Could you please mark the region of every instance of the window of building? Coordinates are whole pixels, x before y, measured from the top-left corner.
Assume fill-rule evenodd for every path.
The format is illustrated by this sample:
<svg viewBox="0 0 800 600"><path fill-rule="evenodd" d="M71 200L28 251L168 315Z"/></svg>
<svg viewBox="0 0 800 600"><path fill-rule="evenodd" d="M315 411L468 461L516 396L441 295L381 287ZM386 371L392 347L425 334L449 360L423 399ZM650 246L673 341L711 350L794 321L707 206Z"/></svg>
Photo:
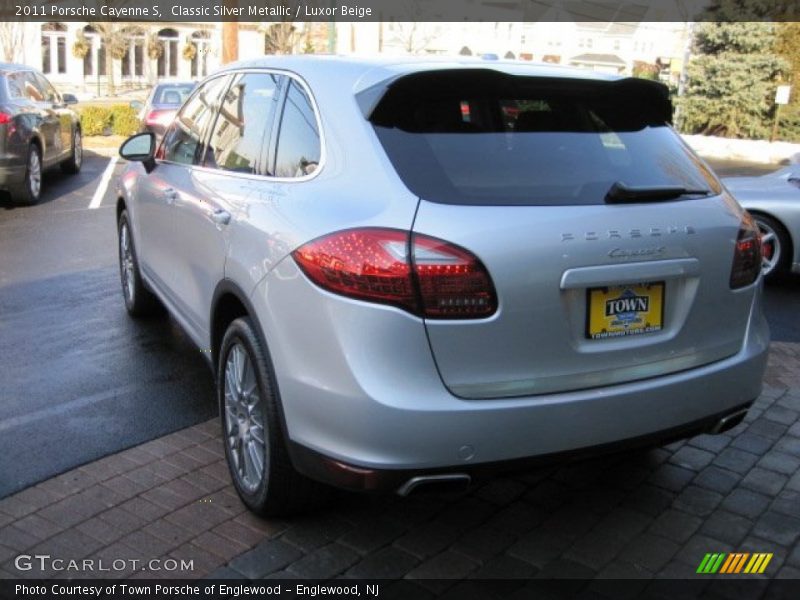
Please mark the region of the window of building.
<svg viewBox="0 0 800 600"><path fill-rule="evenodd" d="M66 43L67 31L65 25L58 23L47 23L42 26L42 34L41 38L42 50L42 71L46 74L66 74Z"/></svg>
<svg viewBox="0 0 800 600"><path fill-rule="evenodd" d="M159 77L177 77L178 73L178 60L179 56L178 39L179 36L177 31L173 29L163 29L158 32L158 40L162 46L162 52L158 59L157 66L157 73Z"/></svg>
<svg viewBox="0 0 800 600"><path fill-rule="evenodd" d="M210 52L211 45L210 35L208 31L196 31L190 36L190 41L196 48L195 56L191 61L191 77L199 79L205 77L208 73L208 56Z"/></svg>
<svg viewBox="0 0 800 600"><path fill-rule="evenodd" d="M101 37L94 27L90 26L85 26L83 32L85 37L90 45L90 49L83 59L84 65L84 76L104 76L106 73L106 54L104 45Z"/></svg>
<svg viewBox="0 0 800 600"><path fill-rule="evenodd" d="M144 32L138 29L133 29L122 32L128 39L126 53L121 60L121 73L124 78L142 77L144 73L144 63L145 41Z"/></svg>

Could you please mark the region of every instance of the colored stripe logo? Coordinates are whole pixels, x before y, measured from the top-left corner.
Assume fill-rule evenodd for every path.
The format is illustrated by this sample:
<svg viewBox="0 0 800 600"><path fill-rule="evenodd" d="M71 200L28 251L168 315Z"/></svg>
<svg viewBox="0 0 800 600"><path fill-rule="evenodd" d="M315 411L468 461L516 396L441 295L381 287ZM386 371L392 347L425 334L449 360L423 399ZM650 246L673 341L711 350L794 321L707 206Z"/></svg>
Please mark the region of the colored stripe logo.
<svg viewBox="0 0 800 600"><path fill-rule="evenodd" d="M763 574L771 560L774 553L708 553L704 557L697 569L697 574Z"/></svg>

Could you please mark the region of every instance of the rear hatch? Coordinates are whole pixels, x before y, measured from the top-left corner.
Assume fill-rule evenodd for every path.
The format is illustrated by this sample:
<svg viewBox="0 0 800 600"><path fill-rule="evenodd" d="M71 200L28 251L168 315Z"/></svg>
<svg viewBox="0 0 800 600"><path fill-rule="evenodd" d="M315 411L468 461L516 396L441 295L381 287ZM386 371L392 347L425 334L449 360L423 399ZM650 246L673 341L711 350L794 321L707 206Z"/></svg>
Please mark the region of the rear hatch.
<svg viewBox="0 0 800 600"><path fill-rule="evenodd" d="M475 254L491 276L498 304L493 315L479 319L425 319L432 352L446 387L463 398L497 398L578 390L653 377L692 368L731 356L741 348L748 321L758 270L743 284L731 285L733 261L744 213L722 190L716 178L668 126L671 110L664 86L637 80L591 80L518 76L482 69L419 73L394 81L369 118L383 146L404 183L421 198L413 232L446 240Z"/></svg>

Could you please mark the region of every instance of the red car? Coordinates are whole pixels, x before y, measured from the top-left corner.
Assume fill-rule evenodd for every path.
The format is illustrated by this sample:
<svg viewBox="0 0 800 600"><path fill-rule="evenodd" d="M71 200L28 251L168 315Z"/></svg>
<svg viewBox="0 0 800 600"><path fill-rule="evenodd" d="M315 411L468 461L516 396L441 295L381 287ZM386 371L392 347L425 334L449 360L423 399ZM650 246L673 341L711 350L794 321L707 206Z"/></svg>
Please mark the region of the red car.
<svg viewBox="0 0 800 600"><path fill-rule="evenodd" d="M172 82L155 85L147 99L141 112L142 132L152 131L159 140L172 121L177 111L196 86L195 82Z"/></svg>

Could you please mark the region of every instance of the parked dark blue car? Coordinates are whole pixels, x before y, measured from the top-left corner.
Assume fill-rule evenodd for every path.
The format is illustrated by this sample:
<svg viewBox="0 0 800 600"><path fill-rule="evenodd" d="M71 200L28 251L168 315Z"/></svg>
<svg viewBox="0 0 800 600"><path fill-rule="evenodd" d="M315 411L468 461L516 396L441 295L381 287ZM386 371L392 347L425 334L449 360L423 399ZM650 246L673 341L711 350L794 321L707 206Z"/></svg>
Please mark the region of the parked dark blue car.
<svg viewBox="0 0 800 600"><path fill-rule="evenodd" d="M0 188L9 191L16 202L26 204L35 204L40 199L42 184L42 171L59 164L64 172L74 174L79 172L82 162L82 140L79 116L69 107L78 101L72 94L60 94L39 71L23 65L0 63Z"/></svg>

